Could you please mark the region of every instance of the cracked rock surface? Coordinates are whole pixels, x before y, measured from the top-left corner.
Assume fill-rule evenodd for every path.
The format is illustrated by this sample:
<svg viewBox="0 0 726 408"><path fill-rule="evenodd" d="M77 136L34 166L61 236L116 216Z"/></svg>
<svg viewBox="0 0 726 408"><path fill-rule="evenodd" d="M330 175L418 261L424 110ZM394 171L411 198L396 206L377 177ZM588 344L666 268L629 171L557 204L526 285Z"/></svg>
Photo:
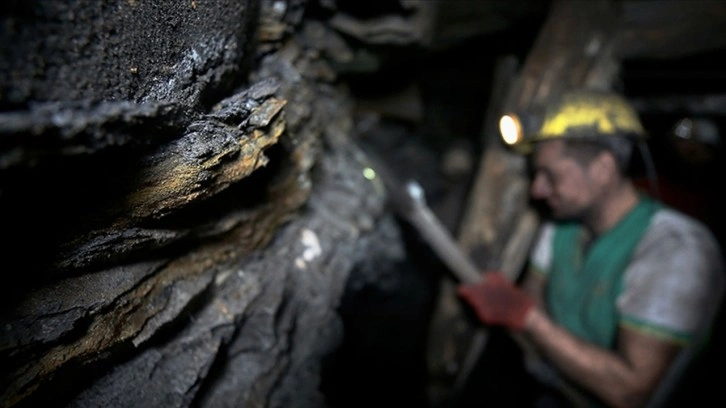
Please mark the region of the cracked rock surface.
<svg viewBox="0 0 726 408"><path fill-rule="evenodd" d="M44 405L136 407L236 406L322 407L326 402L319 385L323 361L340 346L344 330L337 311L352 272L394 276L395 270L372 267L400 262L405 255L397 224L385 206L385 193L379 180L362 177L368 159L350 140L353 116L350 98L326 60L327 46L304 28L305 0L126 1L122 2L71 1L10 2L3 7L0 41L16 46L3 48L0 57L0 215L6 236L0 333L0 401L3 407Z"/></svg>

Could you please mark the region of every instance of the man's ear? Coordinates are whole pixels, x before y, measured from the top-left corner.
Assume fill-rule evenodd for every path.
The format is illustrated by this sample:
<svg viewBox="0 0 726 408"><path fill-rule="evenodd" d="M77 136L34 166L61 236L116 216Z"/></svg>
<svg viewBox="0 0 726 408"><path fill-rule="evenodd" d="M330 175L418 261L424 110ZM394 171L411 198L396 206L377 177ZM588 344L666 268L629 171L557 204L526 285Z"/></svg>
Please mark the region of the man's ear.
<svg viewBox="0 0 726 408"><path fill-rule="evenodd" d="M618 176L618 167L614 157L609 151L604 151L599 154L596 157L591 163L590 167L591 177L603 184L608 182Z"/></svg>

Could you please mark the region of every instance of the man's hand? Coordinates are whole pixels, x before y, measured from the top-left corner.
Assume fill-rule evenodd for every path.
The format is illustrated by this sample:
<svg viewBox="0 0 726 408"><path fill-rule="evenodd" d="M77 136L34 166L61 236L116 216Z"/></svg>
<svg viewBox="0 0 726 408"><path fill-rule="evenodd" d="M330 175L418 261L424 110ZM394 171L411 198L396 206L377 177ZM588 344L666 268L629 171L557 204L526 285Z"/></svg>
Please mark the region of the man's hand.
<svg viewBox="0 0 726 408"><path fill-rule="evenodd" d="M527 316L534 306L534 302L523 291L516 287L498 272L488 272L483 275L483 279L479 282L474 284L462 284L457 287L457 294L469 304L483 323L491 325L502 325L519 331L524 328Z"/></svg>

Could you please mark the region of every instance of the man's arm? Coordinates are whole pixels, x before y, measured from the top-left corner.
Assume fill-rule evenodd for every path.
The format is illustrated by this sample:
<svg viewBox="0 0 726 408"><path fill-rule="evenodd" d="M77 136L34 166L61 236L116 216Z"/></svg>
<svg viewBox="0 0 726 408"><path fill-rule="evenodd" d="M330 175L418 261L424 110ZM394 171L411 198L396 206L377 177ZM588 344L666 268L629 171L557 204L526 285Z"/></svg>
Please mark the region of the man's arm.
<svg viewBox="0 0 726 408"><path fill-rule="evenodd" d="M482 322L488 324L503 325L514 330L515 335L521 336L571 380L596 395L609 405L615 407L639 407L645 405L667 370L680 348L677 343L665 341L635 330L619 326L616 350L611 351L581 340L553 322L541 308L536 306L537 292L542 293L543 281L534 274L525 283L528 290L534 290L535 296L531 297L495 272L486 274L484 279L476 284L460 285L458 294L474 308Z"/></svg>
<svg viewBox="0 0 726 408"><path fill-rule="evenodd" d="M551 361L564 373L581 386L589 390L613 406L644 406L680 348L677 344L660 340L637 331L625 328L619 328L617 350L614 352L583 342L552 322L545 313L544 298L546 279L543 275L530 270L521 287L534 301L538 307L531 313L525 326L524 333L540 350ZM530 325L530 319L535 321Z"/></svg>
<svg viewBox="0 0 726 408"><path fill-rule="evenodd" d="M640 407L645 405L680 348L677 344L669 342L623 327L619 327L617 348L615 352L606 350L578 339L563 328L557 325L539 308L532 308L526 319L524 332L548 359L572 380L595 394L608 404L615 407Z"/></svg>

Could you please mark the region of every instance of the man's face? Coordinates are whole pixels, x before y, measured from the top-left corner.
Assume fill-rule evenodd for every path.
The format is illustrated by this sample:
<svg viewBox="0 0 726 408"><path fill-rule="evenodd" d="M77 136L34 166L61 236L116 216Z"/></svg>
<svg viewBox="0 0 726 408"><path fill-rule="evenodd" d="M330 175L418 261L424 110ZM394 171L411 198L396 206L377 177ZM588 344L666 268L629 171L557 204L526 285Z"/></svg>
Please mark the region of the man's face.
<svg viewBox="0 0 726 408"><path fill-rule="evenodd" d="M597 180L592 177L591 166L587 167L582 166L572 158L565 155L563 140L550 140L537 143L532 158L533 179L530 188L532 198L545 201L550 208L553 217L557 219L571 219L580 220L585 217L596 201L600 187Z"/></svg>

